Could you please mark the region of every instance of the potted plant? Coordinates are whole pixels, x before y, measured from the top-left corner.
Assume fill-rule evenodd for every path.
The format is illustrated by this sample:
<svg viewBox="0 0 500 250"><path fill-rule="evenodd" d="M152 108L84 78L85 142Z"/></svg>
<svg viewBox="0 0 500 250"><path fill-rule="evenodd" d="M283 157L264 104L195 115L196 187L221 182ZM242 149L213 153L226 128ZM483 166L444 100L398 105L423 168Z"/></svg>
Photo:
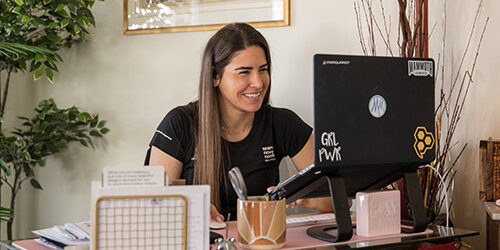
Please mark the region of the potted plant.
<svg viewBox="0 0 500 250"><path fill-rule="evenodd" d="M75 43L85 41L89 26L95 26L95 21L90 9L96 0L1 0L0 5L0 76L5 75L4 79L0 77L0 188L9 188L11 196L7 208L0 208L0 221L7 221L7 232L8 240L12 239L13 214L16 197L21 186L25 181L29 181L34 188L42 189L41 184L37 181L34 169L38 167L43 167L47 157L64 149L70 143L76 141L86 147L94 147L92 137L101 137L109 131L105 126L105 121L100 121L98 115L92 115L86 112L82 112L75 107L59 109L53 99L39 101L34 118L19 117L23 122L21 126L6 134L2 127L5 108L7 101L11 73L28 71L33 72L34 80L39 80L44 74L50 82L54 83L54 73L58 71L57 64L63 61L56 51L64 47L70 48Z"/></svg>

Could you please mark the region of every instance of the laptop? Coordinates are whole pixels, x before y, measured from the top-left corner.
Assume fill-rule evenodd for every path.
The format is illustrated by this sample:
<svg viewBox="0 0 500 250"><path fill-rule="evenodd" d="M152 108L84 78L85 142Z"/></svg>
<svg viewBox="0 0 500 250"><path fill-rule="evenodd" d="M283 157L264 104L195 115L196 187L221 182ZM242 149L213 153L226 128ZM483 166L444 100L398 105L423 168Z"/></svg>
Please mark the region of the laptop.
<svg viewBox="0 0 500 250"><path fill-rule="evenodd" d="M275 198L286 197L288 202L305 197L329 196L327 181L317 181L321 175L343 176L347 196L354 197L357 192L382 188L402 177L405 172L414 171L420 166L430 163L435 158L434 115L434 61L429 59L361 56L315 54L314 62L314 165L279 185L280 189L275 190Z"/></svg>

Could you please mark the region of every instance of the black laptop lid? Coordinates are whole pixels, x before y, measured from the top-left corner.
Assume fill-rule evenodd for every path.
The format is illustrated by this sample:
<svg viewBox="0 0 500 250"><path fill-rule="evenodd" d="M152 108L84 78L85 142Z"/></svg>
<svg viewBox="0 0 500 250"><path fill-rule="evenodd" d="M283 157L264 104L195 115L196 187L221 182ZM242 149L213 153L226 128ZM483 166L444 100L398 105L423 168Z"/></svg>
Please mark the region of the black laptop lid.
<svg viewBox="0 0 500 250"><path fill-rule="evenodd" d="M346 169L350 166L377 166L392 165L417 166L427 164L435 158L434 118L434 60L427 59L333 55L317 54L314 58L314 122L315 166L322 167L330 167L335 166L337 170Z"/></svg>

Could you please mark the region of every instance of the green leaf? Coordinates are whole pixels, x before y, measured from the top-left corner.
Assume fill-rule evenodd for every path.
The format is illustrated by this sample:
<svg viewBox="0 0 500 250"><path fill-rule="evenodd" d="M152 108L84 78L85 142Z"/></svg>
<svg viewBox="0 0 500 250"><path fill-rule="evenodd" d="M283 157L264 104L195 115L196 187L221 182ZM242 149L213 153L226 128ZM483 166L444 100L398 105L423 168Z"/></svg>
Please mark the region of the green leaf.
<svg viewBox="0 0 500 250"><path fill-rule="evenodd" d="M61 56L59 54L55 53L56 58L61 62L63 62L63 60Z"/></svg>
<svg viewBox="0 0 500 250"><path fill-rule="evenodd" d="M78 25L74 25L74 30L75 34L79 34L80 33L80 29Z"/></svg>
<svg viewBox="0 0 500 250"><path fill-rule="evenodd" d="M98 123L98 128L103 128L105 126L106 122L107 121L103 120Z"/></svg>
<svg viewBox="0 0 500 250"><path fill-rule="evenodd" d="M23 0L14 0L17 5L21 6L25 3L24 2Z"/></svg>
<svg viewBox="0 0 500 250"><path fill-rule="evenodd" d="M57 12L64 9L65 5L61 3L61 4L58 5L54 11Z"/></svg>
<svg viewBox="0 0 500 250"><path fill-rule="evenodd" d="M88 145L86 141L82 139L79 140L79 141L83 146L88 147Z"/></svg>
<svg viewBox="0 0 500 250"><path fill-rule="evenodd" d="M35 81L40 79L43 74L43 71L44 73L43 67L40 66L35 70L34 75L34 79Z"/></svg>
<svg viewBox="0 0 500 250"><path fill-rule="evenodd" d="M46 113L45 112L41 112L40 114L39 112L38 118L42 120L44 120Z"/></svg>
<svg viewBox="0 0 500 250"><path fill-rule="evenodd" d="M68 17L68 16L67 12L63 9L62 9L58 11L56 11L59 15L64 17Z"/></svg>
<svg viewBox="0 0 500 250"><path fill-rule="evenodd" d="M91 128L95 128L97 126L98 120L98 114L95 118L94 116L94 120L93 118L91 122L90 121L90 126Z"/></svg>
<svg viewBox="0 0 500 250"><path fill-rule="evenodd" d="M54 75L53 71L49 68L46 68L45 70L47 77L51 84L52 82L53 84Z"/></svg>
<svg viewBox="0 0 500 250"><path fill-rule="evenodd" d="M68 19L63 19L61 22L61 27L63 28L67 26L70 22L70 20Z"/></svg>
<svg viewBox="0 0 500 250"><path fill-rule="evenodd" d="M18 6L16 7L11 11L14 13L19 15L21 10L21 7Z"/></svg>
<svg viewBox="0 0 500 250"><path fill-rule="evenodd" d="M109 132L111 130L107 128L102 128L100 131L101 134L105 134Z"/></svg>
<svg viewBox="0 0 500 250"><path fill-rule="evenodd" d="M0 166L4 168L7 168L7 163L6 165L5 161L2 160L4 159L0 159Z"/></svg>
<svg viewBox="0 0 500 250"><path fill-rule="evenodd" d="M55 63L54 64L54 60L50 57L48 57L46 62L49 66L50 68L56 71L57 71L57 67Z"/></svg>
<svg viewBox="0 0 500 250"><path fill-rule="evenodd" d="M88 142L93 150L94 148L95 150L95 147L91 139L89 139Z"/></svg>
<svg viewBox="0 0 500 250"><path fill-rule="evenodd" d="M72 14L73 13L76 14L77 10L75 5L71 4L68 4L68 8Z"/></svg>
<svg viewBox="0 0 500 250"><path fill-rule="evenodd" d="M42 159L37 162L40 167L44 167L46 163L46 161Z"/></svg>
<svg viewBox="0 0 500 250"><path fill-rule="evenodd" d="M30 153L26 150L24 150L23 153L24 157L27 161L31 161L32 159Z"/></svg>
<svg viewBox="0 0 500 250"><path fill-rule="evenodd" d="M21 31L21 30L18 26L14 26L13 28L14 32L14 34L19 35Z"/></svg>
<svg viewBox="0 0 500 250"><path fill-rule="evenodd" d="M5 172L8 175L6 176L10 176L12 173L11 168L8 166L7 165L3 159L0 159L0 164L2 168Z"/></svg>
<svg viewBox="0 0 500 250"><path fill-rule="evenodd" d="M26 70L26 63L27 62L23 61L19 63L19 65L22 70L22 71Z"/></svg>
<svg viewBox="0 0 500 250"><path fill-rule="evenodd" d="M13 218L14 216L14 211L11 209L10 209L3 207L0 206L0 221L3 222L8 222L10 218Z"/></svg>
<svg viewBox="0 0 500 250"><path fill-rule="evenodd" d="M88 118L86 119L89 120L93 119L93 117L90 113L86 112L81 113L86 116L84 117Z"/></svg>
<svg viewBox="0 0 500 250"><path fill-rule="evenodd" d="M44 190L43 189L40 184L36 179L32 178L30 181L31 185L35 188L40 190Z"/></svg>
<svg viewBox="0 0 500 250"><path fill-rule="evenodd" d="M98 131L94 130L93 130L88 133L92 136L97 137L102 137L102 136Z"/></svg>
<svg viewBox="0 0 500 250"><path fill-rule="evenodd" d="M26 147L26 142L24 140L20 139L16 139L13 143L14 143L14 145L20 148L24 147L25 145Z"/></svg>
<svg viewBox="0 0 500 250"><path fill-rule="evenodd" d="M35 57L34 62L35 64L41 61L44 57L42 54L36 54Z"/></svg>
<svg viewBox="0 0 500 250"><path fill-rule="evenodd" d="M52 29L57 27L59 25L55 22L53 22L49 24L49 27L52 28Z"/></svg>
<svg viewBox="0 0 500 250"><path fill-rule="evenodd" d="M27 23L32 19L26 15L23 15L22 20L23 23Z"/></svg>
<svg viewBox="0 0 500 250"><path fill-rule="evenodd" d="M80 114L78 114L77 117L78 120L85 123L87 121L87 117L82 113Z"/></svg>
<svg viewBox="0 0 500 250"><path fill-rule="evenodd" d="M44 5L46 5L52 2L52 0L44 0L43 3L44 1Z"/></svg>

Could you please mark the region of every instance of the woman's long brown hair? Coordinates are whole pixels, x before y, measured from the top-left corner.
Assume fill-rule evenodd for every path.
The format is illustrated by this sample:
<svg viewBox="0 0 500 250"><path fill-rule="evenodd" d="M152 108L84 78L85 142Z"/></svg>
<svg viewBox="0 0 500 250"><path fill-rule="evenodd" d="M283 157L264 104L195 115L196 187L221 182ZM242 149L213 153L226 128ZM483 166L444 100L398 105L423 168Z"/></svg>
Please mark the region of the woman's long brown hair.
<svg viewBox="0 0 500 250"><path fill-rule="evenodd" d="M251 46L256 46L260 47L264 50L268 67L269 75L271 71L271 61L269 47L264 37L258 31L248 24L242 23L231 23L219 30L208 42L205 48L202 60L199 88L198 115L193 121L195 130L194 130L196 146L193 184L209 184L211 187L211 202L220 210L220 187L226 183L226 172L229 168L229 153L222 136L221 125L221 115L219 101L219 88L214 86L214 80L222 77L226 65L228 65L237 52L241 51ZM270 84L263 100L263 105L269 104Z"/></svg>

